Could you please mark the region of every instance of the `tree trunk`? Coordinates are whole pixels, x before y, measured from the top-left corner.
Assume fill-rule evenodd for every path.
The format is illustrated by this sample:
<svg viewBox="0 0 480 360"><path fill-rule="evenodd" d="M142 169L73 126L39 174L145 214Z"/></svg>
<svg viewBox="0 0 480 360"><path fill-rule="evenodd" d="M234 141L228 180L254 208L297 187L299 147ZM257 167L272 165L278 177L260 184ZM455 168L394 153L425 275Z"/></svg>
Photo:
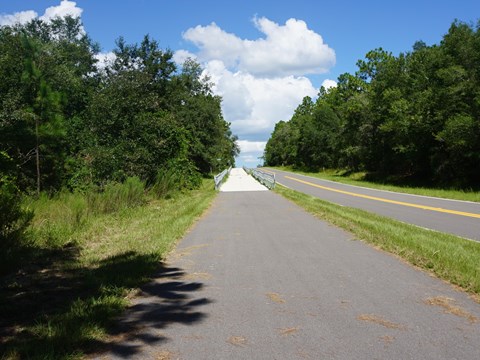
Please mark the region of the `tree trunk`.
<svg viewBox="0 0 480 360"><path fill-rule="evenodd" d="M40 164L39 145L39 131L38 126L39 128L39 121L37 116L35 120L36 136L36 160L37 180L37 194L38 198L40 196L41 186L40 175L41 177L40 168Z"/></svg>

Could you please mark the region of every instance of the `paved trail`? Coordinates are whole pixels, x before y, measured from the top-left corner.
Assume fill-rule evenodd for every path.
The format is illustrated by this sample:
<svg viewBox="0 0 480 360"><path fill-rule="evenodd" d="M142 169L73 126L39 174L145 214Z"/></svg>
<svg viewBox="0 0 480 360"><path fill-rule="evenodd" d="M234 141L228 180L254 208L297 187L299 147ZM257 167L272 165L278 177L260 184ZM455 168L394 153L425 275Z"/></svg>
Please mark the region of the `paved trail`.
<svg viewBox="0 0 480 360"><path fill-rule="evenodd" d="M98 358L185 359L480 359L480 305L441 281L411 267L391 256L353 239L351 235L313 217L275 193L263 192L221 192L206 215L181 242L152 283L143 288L142 294L134 300L134 305L120 322L116 341L108 353L100 354Z"/></svg>

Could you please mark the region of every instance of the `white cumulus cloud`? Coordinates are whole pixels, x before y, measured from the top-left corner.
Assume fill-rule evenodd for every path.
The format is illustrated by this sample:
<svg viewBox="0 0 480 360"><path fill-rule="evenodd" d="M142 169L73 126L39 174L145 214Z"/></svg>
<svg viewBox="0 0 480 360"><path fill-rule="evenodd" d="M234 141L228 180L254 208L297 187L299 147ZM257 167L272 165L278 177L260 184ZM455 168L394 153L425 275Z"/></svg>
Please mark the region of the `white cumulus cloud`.
<svg viewBox="0 0 480 360"><path fill-rule="evenodd" d="M188 51L184 50L177 50L173 55L173 60L176 64L181 65L189 58L194 59L198 58L197 57L196 55Z"/></svg>
<svg viewBox="0 0 480 360"><path fill-rule="evenodd" d="M318 90L307 76L311 74L320 74L328 72L335 63L335 52L323 40L322 36L310 29L304 21L296 19L289 19L283 24L278 24L266 18L253 18L253 24L263 35L257 39L243 39L233 33L229 33L214 23L209 25L192 27L183 33L183 38L196 46L199 50L193 53L185 50L176 51L174 58L178 64L188 57L196 58L204 67L204 75L208 75L213 83L213 92L222 97L222 110L225 119L231 123L232 131L239 136L240 155L237 160L244 164L255 165L262 161L258 159L262 155L265 145L276 123L281 120L289 120L305 96L316 97ZM333 80L325 80L322 85L328 88L337 85Z"/></svg>
<svg viewBox="0 0 480 360"><path fill-rule="evenodd" d="M237 142L243 154L244 153L254 153L263 152L265 148L266 144L266 141L256 141L242 140L238 140Z"/></svg>
<svg viewBox="0 0 480 360"><path fill-rule="evenodd" d="M241 152L238 159L242 164L246 164L247 167L254 167L259 164L262 164L263 161L260 159L263 155L264 150L266 145L266 141L256 141L242 140L238 140L237 143L239 145Z"/></svg>
<svg viewBox="0 0 480 360"><path fill-rule="evenodd" d="M322 83L321 87L322 86L327 90L331 88L333 88L337 87L337 82L333 80L329 79L325 79Z"/></svg>
<svg viewBox="0 0 480 360"><path fill-rule="evenodd" d="M47 22L57 17L63 17L68 16L77 17L81 17L83 9L76 6L76 2L66 0L62 0L58 6L53 6L46 9L44 15L40 16L40 20L47 21Z"/></svg>
<svg viewBox="0 0 480 360"><path fill-rule="evenodd" d="M295 109L301 102L304 96L314 97L318 91L307 77L288 76L275 78L268 78L256 77L252 74L240 71L233 72L227 69L221 61L216 60L205 63L205 71L210 77L214 85L213 91L222 97L222 108L225 119L232 123L232 129L234 133L240 136L256 135L267 139L277 121L290 119Z"/></svg>
<svg viewBox="0 0 480 360"><path fill-rule="evenodd" d="M16 12L18 13L10 14L0 14L0 26L11 26L17 24L25 24L38 17L38 15L35 11L31 10L27 10L29 11Z"/></svg>
<svg viewBox="0 0 480 360"><path fill-rule="evenodd" d="M250 154L244 154L242 153L238 158L243 165L246 165L246 167L252 168L263 164L263 160L262 160L258 158L262 156L262 153L257 156ZM236 165L239 166L238 162Z"/></svg>
<svg viewBox="0 0 480 360"><path fill-rule="evenodd" d="M201 61L220 60L229 68L246 72L256 76L271 77L294 75L319 74L327 72L335 63L335 52L325 43L320 35L309 29L304 21L295 19L288 19L284 25L280 25L266 18L262 17L253 19L254 25L266 36L255 40L242 39L234 34L229 33L218 27L215 23L205 26L198 26L188 29L183 35L184 39L190 41L200 49L198 56Z"/></svg>
<svg viewBox="0 0 480 360"><path fill-rule="evenodd" d="M97 61L97 68L101 70L105 69L108 65L112 65L116 58L116 57L115 53L111 52L107 52L109 53L99 53L94 55L94 57Z"/></svg>
<svg viewBox="0 0 480 360"><path fill-rule="evenodd" d="M46 22L52 21L51 20L56 17L64 17L68 15L75 17L81 17L83 9L78 7L74 1L62 0L58 6L52 6L47 8L42 16L39 17L37 12L31 10L23 11L12 14L0 14L0 26L4 26L6 25L11 26L15 24L25 24L29 22L34 19L38 18Z"/></svg>
<svg viewBox="0 0 480 360"><path fill-rule="evenodd" d="M247 167L254 167L259 164L262 164L263 161L259 158L263 156L263 153L266 145L266 141L256 141L242 140L238 140L237 143L239 145L241 152L239 159L242 164L246 164Z"/></svg>
<svg viewBox="0 0 480 360"><path fill-rule="evenodd" d="M200 50L198 56L203 61L216 60L220 60L228 66L234 66L239 55L244 49L243 41L235 35L226 32L218 27L214 22L207 26L198 26L189 29L183 34L183 38L195 44Z"/></svg>

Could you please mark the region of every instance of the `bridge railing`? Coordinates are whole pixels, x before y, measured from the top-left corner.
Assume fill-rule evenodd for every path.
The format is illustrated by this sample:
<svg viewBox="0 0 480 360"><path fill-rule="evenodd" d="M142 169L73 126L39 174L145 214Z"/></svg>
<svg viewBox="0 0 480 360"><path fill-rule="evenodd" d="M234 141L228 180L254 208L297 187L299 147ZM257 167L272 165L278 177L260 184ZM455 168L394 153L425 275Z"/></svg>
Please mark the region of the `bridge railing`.
<svg viewBox="0 0 480 360"><path fill-rule="evenodd" d="M275 174L268 172L263 171L256 168L252 169L250 169L250 173L254 178L265 186L270 189L274 189L276 184L275 175Z"/></svg>
<svg viewBox="0 0 480 360"><path fill-rule="evenodd" d="M233 167L229 167L229 168L224 170L220 173L214 176L215 190L218 190L222 182L227 174L229 174L232 168Z"/></svg>

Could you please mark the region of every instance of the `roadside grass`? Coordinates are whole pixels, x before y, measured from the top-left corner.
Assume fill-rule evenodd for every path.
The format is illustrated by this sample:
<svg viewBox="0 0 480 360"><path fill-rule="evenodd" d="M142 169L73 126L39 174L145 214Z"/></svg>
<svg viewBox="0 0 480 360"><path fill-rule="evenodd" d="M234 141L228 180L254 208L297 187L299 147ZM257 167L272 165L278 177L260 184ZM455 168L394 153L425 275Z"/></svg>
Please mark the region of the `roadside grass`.
<svg viewBox="0 0 480 360"><path fill-rule="evenodd" d="M70 201L53 200L50 204L44 199L37 203L36 214L31 233L32 263L18 272L0 279L0 307L2 314L0 318L0 358L5 359L77 359L105 345L113 319L127 307L132 292L150 279L161 266L162 261L175 244L207 208L215 196L212 180L204 180L200 189L186 192L178 192L167 198L152 198L143 194L143 201L134 206L123 206L117 211L98 211L92 217L77 209L87 206L81 199L65 195Z"/></svg>
<svg viewBox="0 0 480 360"><path fill-rule="evenodd" d="M406 185L400 185L390 184L386 182L380 182L368 181L364 178L368 177L365 172L349 173L343 170L327 169L317 172L308 172L295 169L290 166L286 166L282 167L272 167L270 168L283 171L287 171L299 174L337 182L352 185L382 190L398 192L419 195L442 198L459 200L476 202L480 202L480 191L470 190L449 189L435 188L418 187Z"/></svg>
<svg viewBox="0 0 480 360"><path fill-rule="evenodd" d="M111 183L106 185L103 191L92 189L84 193L74 193L67 191L63 191L51 198L46 194L42 193L39 198L29 198L25 200L24 206L34 212L34 217L27 235L35 245L52 248L58 248L70 243L78 241L78 231L83 229L84 225L90 225L91 221L100 216L121 211L130 208L135 208L146 203L146 192L144 184L141 180L135 177L130 177L123 184L117 183Z"/></svg>
<svg viewBox="0 0 480 360"><path fill-rule="evenodd" d="M429 230L370 213L363 210L337 205L278 185L274 191L302 207L312 214L352 233L359 239L400 257L413 265L426 270L474 295L478 302L480 293L480 243L452 235Z"/></svg>

